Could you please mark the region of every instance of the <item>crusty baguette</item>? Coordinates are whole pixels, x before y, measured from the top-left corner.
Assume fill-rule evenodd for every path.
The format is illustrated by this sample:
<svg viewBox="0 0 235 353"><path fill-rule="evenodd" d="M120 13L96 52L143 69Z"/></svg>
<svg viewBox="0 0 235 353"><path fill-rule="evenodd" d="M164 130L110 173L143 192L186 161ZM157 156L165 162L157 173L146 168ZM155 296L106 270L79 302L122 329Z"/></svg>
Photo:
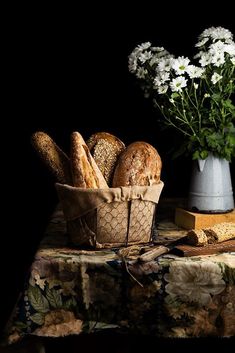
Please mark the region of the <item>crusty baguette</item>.
<svg viewBox="0 0 235 353"><path fill-rule="evenodd" d="M57 145L50 136L43 132L39 131L34 133L31 138L32 144L43 161L56 178L57 181L64 184L72 184L72 180L70 166L70 162L68 157Z"/></svg>
<svg viewBox="0 0 235 353"><path fill-rule="evenodd" d="M150 186L156 184L160 182L160 178L162 165L161 159L157 151L154 147L149 144L145 142L135 142L130 144L120 156L116 167L114 172L113 183L113 187L138 185L141 186Z"/></svg>
<svg viewBox="0 0 235 353"><path fill-rule="evenodd" d="M73 132L71 135L71 166L73 181L73 185L77 187L88 188L109 188L106 182L89 151L89 150L84 140L81 135L77 132Z"/></svg>
<svg viewBox="0 0 235 353"><path fill-rule="evenodd" d="M125 148L125 146L123 142L115 136L109 133L103 132L99 132L90 136L87 142L90 151L96 163L103 175L107 183L110 185L112 184L112 179L115 166L118 158L120 154Z"/></svg>

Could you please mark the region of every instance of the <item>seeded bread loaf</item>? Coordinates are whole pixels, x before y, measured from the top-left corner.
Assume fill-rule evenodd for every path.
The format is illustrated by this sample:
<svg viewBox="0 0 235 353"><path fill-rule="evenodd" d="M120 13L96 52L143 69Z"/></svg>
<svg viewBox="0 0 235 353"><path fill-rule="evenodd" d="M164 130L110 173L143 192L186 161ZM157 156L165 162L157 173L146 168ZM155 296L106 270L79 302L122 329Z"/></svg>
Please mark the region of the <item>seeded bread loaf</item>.
<svg viewBox="0 0 235 353"><path fill-rule="evenodd" d="M187 240L188 244L197 246L201 246L209 244L213 244L218 243L235 238L235 223L229 222L224 222L204 229L196 230L190 230L187 235Z"/></svg>
<svg viewBox="0 0 235 353"><path fill-rule="evenodd" d="M115 136L111 134L104 132L100 132L94 134L88 139L87 144L93 157L104 177L107 183L110 185L112 184L112 179L115 165L120 154L125 148L125 146L123 142Z"/></svg>
<svg viewBox="0 0 235 353"><path fill-rule="evenodd" d="M128 146L124 152L119 157L117 165L114 172L113 183L113 187L138 185L139 186L148 186L159 183L160 179L162 166L162 162L160 157L157 151L154 147L149 144L145 142L134 142Z"/></svg>
<svg viewBox="0 0 235 353"><path fill-rule="evenodd" d="M57 145L50 136L43 132L37 132L32 135L31 140L33 146L43 161L56 178L57 181L61 183L66 184L72 185L72 180L70 166L70 161L68 157Z"/></svg>
<svg viewBox="0 0 235 353"><path fill-rule="evenodd" d="M225 223L220 223L216 225L212 226L214 227L204 229L204 231L206 235L208 240L208 244L213 243L222 242L230 239L235 238L235 223L229 222L223 222Z"/></svg>
<svg viewBox="0 0 235 353"><path fill-rule="evenodd" d="M187 243L191 245L202 246L206 245L208 244L207 237L203 230L201 229L197 230L190 230L187 234Z"/></svg>
<svg viewBox="0 0 235 353"><path fill-rule="evenodd" d="M71 168L72 172L73 184L75 187L88 188L107 188L108 186L106 182L89 151L89 150L84 140L81 135L77 132L73 132L71 135Z"/></svg>

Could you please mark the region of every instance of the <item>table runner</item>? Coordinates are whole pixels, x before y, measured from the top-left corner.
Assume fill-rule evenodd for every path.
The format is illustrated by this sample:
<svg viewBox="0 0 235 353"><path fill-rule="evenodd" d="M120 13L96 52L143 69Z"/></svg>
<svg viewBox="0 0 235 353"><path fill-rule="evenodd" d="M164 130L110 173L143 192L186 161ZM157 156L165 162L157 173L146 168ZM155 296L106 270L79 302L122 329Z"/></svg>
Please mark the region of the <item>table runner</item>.
<svg viewBox="0 0 235 353"><path fill-rule="evenodd" d="M163 337L191 337L214 336L229 337L235 335L235 253L231 253L183 258L167 254L149 262L141 263L132 258L124 260L118 253L118 249L101 250L97 251L81 250L69 246L62 211L58 209L54 214L26 279L24 288L6 330L6 338L9 343L15 342L27 334L42 336L58 337L71 334L90 333L100 330L109 330L126 333L133 333ZM183 231L174 230L174 224L164 220L159 227L161 233L164 228L172 230L175 235Z"/></svg>

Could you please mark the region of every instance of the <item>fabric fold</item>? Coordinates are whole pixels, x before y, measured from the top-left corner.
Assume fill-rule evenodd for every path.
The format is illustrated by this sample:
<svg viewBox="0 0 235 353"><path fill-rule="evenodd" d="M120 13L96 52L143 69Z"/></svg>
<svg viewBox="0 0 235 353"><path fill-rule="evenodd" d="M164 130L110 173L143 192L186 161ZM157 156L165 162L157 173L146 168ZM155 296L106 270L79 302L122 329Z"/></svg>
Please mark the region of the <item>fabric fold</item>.
<svg viewBox="0 0 235 353"><path fill-rule="evenodd" d="M123 187L104 189L86 189L69 186L70 185L56 183L56 187L58 195L62 205L65 218L67 221L71 221L85 215L93 210L97 208L104 203L121 202L133 200L137 200L150 201L154 203L158 203L160 195L164 185L162 181L159 182L161 183L150 186L137 186Z"/></svg>

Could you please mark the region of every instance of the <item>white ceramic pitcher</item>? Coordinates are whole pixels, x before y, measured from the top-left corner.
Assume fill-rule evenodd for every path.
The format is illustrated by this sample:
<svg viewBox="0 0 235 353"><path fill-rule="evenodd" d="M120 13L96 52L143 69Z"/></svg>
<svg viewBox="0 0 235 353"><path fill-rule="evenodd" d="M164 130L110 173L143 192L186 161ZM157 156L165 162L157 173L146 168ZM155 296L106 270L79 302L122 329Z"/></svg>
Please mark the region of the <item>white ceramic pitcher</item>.
<svg viewBox="0 0 235 353"><path fill-rule="evenodd" d="M199 159L193 162L189 195L188 200L188 209L195 212L212 213L223 213L231 211L234 207L234 202L229 162L225 159L215 157L212 153L204 160Z"/></svg>

